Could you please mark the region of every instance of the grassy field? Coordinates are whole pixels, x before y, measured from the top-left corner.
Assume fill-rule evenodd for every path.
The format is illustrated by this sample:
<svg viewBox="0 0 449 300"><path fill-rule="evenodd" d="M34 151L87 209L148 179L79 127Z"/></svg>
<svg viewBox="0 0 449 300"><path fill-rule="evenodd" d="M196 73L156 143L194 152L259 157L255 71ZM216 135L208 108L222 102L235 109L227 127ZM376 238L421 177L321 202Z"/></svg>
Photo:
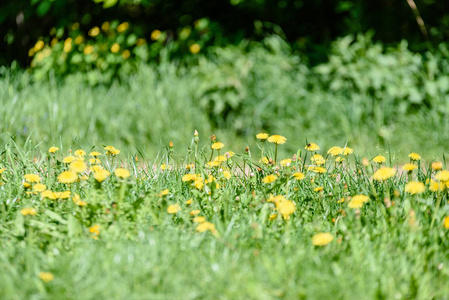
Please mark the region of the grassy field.
<svg viewBox="0 0 449 300"><path fill-rule="evenodd" d="M191 150L184 158L169 145L155 158L135 158L112 147L50 149L43 154L29 143L19 148L11 139L4 145L0 158L1 181L0 262L0 293L4 299L318 299L333 297L339 299L444 299L449 292L447 284L449 277L448 237L449 219L447 188L449 175L442 157L437 161L423 160L417 153L395 158L391 155L365 157L349 147L321 148L314 144L303 144L295 157L283 156L280 150L290 144L280 136L261 135L252 139L253 153L235 150L217 141L213 142L202 134L197 137L189 135ZM401 161L409 161L408 165L398 166Z"/></svg>

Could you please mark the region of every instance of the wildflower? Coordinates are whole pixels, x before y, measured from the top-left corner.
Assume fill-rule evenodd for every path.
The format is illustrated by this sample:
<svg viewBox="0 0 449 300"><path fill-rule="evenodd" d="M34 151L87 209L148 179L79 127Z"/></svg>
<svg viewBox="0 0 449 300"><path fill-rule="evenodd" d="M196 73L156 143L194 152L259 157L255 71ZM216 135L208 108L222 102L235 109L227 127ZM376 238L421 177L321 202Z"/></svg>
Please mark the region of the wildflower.
<svg viewBox="0 0 449 300"><path fill-rule="evenodd" d="M279 195L273 196L271 194L269 199L267 199L267 202L272 202L276 204L287 200L283 195Z"/></svg>
<svg viewBox="0 0 449 300"><path fill-rule="evenodd" d="M44 190L46 191L41 192L41 197L43 198L47 198L52 200L56 200L57 198L55 194L51 191L49 190Z"/></svg>
<svg viewBox="0 0 449 300"><path fill-rule="evenodd" d="M269 164L269 159L267 157L263 157L261 160L261 162L265 164Z"/></svg>
<svg viewBox="0 0 449 300"><path fill-rule="evenodd" d="M405 192L409 193L413 195L421 193L425 191L425 187L424 183L415 181L411 181L407 183L405 187Z"/></svg>
<svg viewBox="0 0 449 300"><path fill-rule="evenodd" d="M52 273L48 272L40 272L39 274L39 278L46 283L50 282L54 280L54 275Z"/></svg>
<svg viewBox="0 0 449 300"><path fill-rule="evenodd" d="M316 173L318 173L322 174L327 172L327 170L323 167L313 167L312 171Z"/></svg>
<svg viewBox="0 0 449 300"><path fill-rule="evenodd" d="M445 189L446 185L442 182L437 182L433 180L430 180L429 190L431 190L433 192L441 191Z"/></svg>
<svg viewBox="0 0 449 300"><path fill-rule="evenodd" d="M327 245L333 241L334 237L332 234L328 233L318 233L312 237L312 241L313 245L318 246L323 246Z"/></svg>
<svg viewBox="0 0 449 300"><path fill-rule="evenodd" d="M296 208L295 203L289 200L285 200L283 201L277 202L276 205L277 210L281 213L285 221L289 219L291 214L293 214L296 210Z"/></svg>
<svg viewBox="0 0 449 300"><path fill-rule="evenodd" d="M373 174L373 179L377 181L383 181L388 179L392 177L396 174L396 170L392 168L388 167L383 167L379 169Z"/></svg>
<svg viewBox="0 0 449 300"><path fill-rule="evenodd" d="M229 151L225 153L225 155L228 159L234 156L236 154L232 151Z"/></svg>
<svg viewBox="0 0 449 300"><path fill-rule="evenodd" d="M126 60L127 59L129 58L131 54L129 50L127 49L123 51L122 54L122 58Z"/></svg>
<svg viewBox="0 0 449 300"><path fill-rule="evenodd" d="M79 149L75 151L74 154L76 156L79 158L83 158L86 154L87 153L83 150L81 149Z"/></svg>
<svg viewBox="0 0 449 300"><path fill-rule="evenodd" d="M347 156L348 155L352 154L353 153L353 149L349 147L345 147L344 150L343 155Z"/></svg>
<svg viewBox="0 0 449 300"><path fill-rule="evenodd" d="M86 171L87 170L87 166L85 162L81 160L76 160L69 164L69 170L70 170L76 173L82 173Z"/></svg>
<svg viewBox="0 0 449 300"><path fill-rule="evenodd" d="M171 204L173 205L169 205L167 209L167 213L171 214L175 214L180 211L181 211L181 206L180 208L179 204Z"/></svg>
<svg viewBox="0 0 449 300"><path fill-rule="evenodd" d="M78 178L77 174L73 171L64 171L58 177L58 181L61 183L63 183L67 184L75 182Z"/></svg>
<svg viewBox="0 0 449 300"><path fill-rule="evenodd" d="M29 188L31 186L30 183L26 182L24 182L21 184L25 187L23 188Z"/></svg>
<svg viewBox="0 0 449 300"><path fill-rule="evenodd" d="M267 140L268 142L273 143L278 145L283 144L287 141L287 138L283 137L285 136L277 135L274 135L270 136Z"/></svg>
<svg viewBox="0 0 449 300"><path fill-rule="evenodd" d="M88 35L92 37L96 37L100 32L100 29L97 26L93 27L93 28L89 30Z"/></svg>
<svg viewBox="0 0 449 300"><path fill-rule="evenodd" d="M334 146L329 149L327 153L332 155L333 156L337 156L343 154L343 148L336 146Z"/></svg>
<svg viewBox="0 0 449 300"><path fill-rule="evenodd" d="M103 170L103 167L100 165L93 165L92 167L91 165L91 169L93 172L97 172Z"/></svg>
<svg viewBox="0 0 449 300"><path fill-rule="evenodd" d="M185 203L188 205L192 204L193 203L193 199L191 198L192 199L188 199Z"/></svg>
<svg viewBox="0 0 449 300"><path fill-rule="evenodd" d="M232 175L230 171L225 170L224 172L223 170L223 175L228 181L232 176Z"/></svg>
<svg viewBox="0 0 449 300"><path fill-rule="evenodd" d="M443 181L445 182L449 180L449 171L445 170L441 170L443 171L439 171L435 176L435 179L439 181Z"/></svg>
<svg viewBox="0 0 449 300"><path fill-rule="evenodd" d="M76 160L76 157L71 155L70 155L66 157L64 157L62 162L67 164L71 163Z"/></svg>
<svg viewBox="0 0 449 300"><path fill-rule="evenodd" d="M94 225L89 228L89 232L92 234L97 236L100 235L100 226L96 224L97 225Z"/></svg>
<svg viewBox="0 0 449 300"><path fill-rule="evenodd" d="M191 216L195 216L199 214L202 211L198 210L192 210L190 213ZM205 218L203 217L199 217L197 218L201 218L203 219L198 219L194 218L193 221L197 223L201 223L205 221Z"/></svg>
<svg viewBox="0 0 449 300"><path fill-rule="evenodd" d="M116 148L112 146L107 146L104 148L107 152L106 154L114 156L119 154L120 152L121 151Z"/></svg>
<svg viewBox="0 0 449 300"><path fill-rule="evenodd" d="M162 31L155 29L157 30L152 31L151 34L151 39L154 41L158 40L160 37L162 33L160 32Z"/></svg>
<svg viewBox="0 0 449 300"><path fill-rule="evenodd" d="M63 192L54 192L54 193L56 197L56 198L61 199L66 199L70 198L71 194L71 192L69 191L65 191Z"/></svg>
<svg viewBox="0 0 449 300"><path fill-rule="evenodd" d="M211 161L206 164L210 167L216 167L220 165L221 163L218 161Z"/></svg>
<svg viewBox="0 0 449 300"><path fill-rule="evenodd" d="M280 161L280 165L283 167L287 167L291 165L292 159L285 159Z"/></svg>
<svg viewBox="0 0 449 300"><path fill-rule="evenodd" d="M31 183L36 183L41 181L41 179L39 175L33 174L28 174L24 175L24 178L26 182Z"/></svg>
<svg viewBox="0 0 449 300"><path fill-rule="evenodd" d="M101 153L97 151L93 151L89 153L89 156L95 157L95 158L101 155Z"/></svg>
<svg viewBox="0 0 449 300"><path fill-rule="evenodd" d="M122 23L117 27L117 31L120 33L126 31L128 29L129 25L129 23L128 22L124 22Z"/></svg>
<svg viewBox="0 0 449 300"><path fill-rule="evenodd" d="M5 168L1 168L0 171L0 175L7 169Z"/></svg>
<svg viewBox="0 0 449 300"><path fill-rule="evenodd" d="M37 210L34 208L30 208L31 207L27 208L24 208L20 210L20 212L23 216L32 215L30 216L35 216L37 214Z"/></svg>
<svg viewBox="0 0 449 300"><path fill-rule="evenodd" d="M54 153L60 149L57 147L53 146L49 148L48 152L50 153Z"/></svg>
<svg viewBox="0 0 449 300"><path fill-rule="evenodd" d="M312 161L317 165L321 165L325 164L325 159L319 154L315 154L311 157L311 161Z"/></svg>
<svg viewBox="0 0 449 300"><path fill-rule="evenodd" d="M264 178L263 179L263 183L264 183L268 184L273 182L277 180L278 177L276 175L272 174L269 175Z"/></svg>
<svg viewBox="0 0 449 300"><path fill-rule="evenodd" d="M116 168L114 171L115 176L120 178L125 179L131 176L130 171L126 170L128 169L122 168Z"/></svg>
<svg viewBox="0 0 449 300"><path fill-rule="evenodd" d="M320 186L315 188L314 189L315 192L320 192L324 190L324 188Z"/></svg>
<svg viewBox="0 0 449 300"><path fill-rule="evenodd" d="M196 177L196 175L194 174L186 174L182 176L182 181L184 182L195 181Z"/></svg>
<svg viewBox="0 0 449 300"><path fill-rule="evenodd" d="M449 216L446 216L443 221L443 226L444 224L445 229L449 229Z"/></svg>
<svg viewBox="0 0 449 300"><path fill-rule="evenodd" d="M441 162L434 162L431 164L431 168L435 171L441 170L443 167L443 163Z"/></svg>
<svg viewBox="0 0 449 300"><path fill-rule="evenodd" d="M95 172L94 173L94 178L99 182L101 182L105 180L110 176L110 172L106 170L102 169L103 170L99 170Z"/></svg>
<svg viewBox="0 0 449 300"><path fill-rule="evenodd" d="M189 48L189 49L192 54L196 54L199 53L200 49L201 51L201 46L199 44L196 43L192 44Z"/></svg>
<svg viewBox="0 0 449 300"><path fill-rule="evenodd" d="M214 161L221 162L219 163L224 162L227 160L227 157L223 155L220 155L216 157L215 156Z"/></svg>
<svg viewBox="0 0 449 300"><path fill-rule="evenodd" d="M270 214L269 219L271 221L275 220L277 218L277 214Z"/></svg>
<svg viewBox="0 0 449 300"><path fill-rule="evenodd" d="M64 42L63 51L66 53L70 52L72 49L72 38L67 38Z"/></svg>
<svg viewBox="0 0 449 300"><path fill-rule="evenodd" d="M419 154L415 153L410 153L408 156L411 160L416 161L417 161L421 160L421 156Z"/></svg>
<svg viewBox="0 0 449 300"><path fill-rule="evenodd" d="M256 135L256 138L261 140L262 141L266 141L264 140L268 139L269 135L268 133L260 133Z"/></svg>
<svg viewBox="0 0 449 300"><path fill-rule="evenodd" d="M159 197L165 196L169 194L169 189L165 189L163 190L159 193Z"/></svg>
<svg viewBox="0 0 449 300"><path fill-rule="evenodd" d="M206 221L201 223L196 227L196 231L201 232L209 231L213 234L215 234L217 232L214 224Z"/></svg>
<svg viewBox="0 0 449 300"><path fill-rule="evenodd" d="M196 189L201 190L203 188L204 184L202 177L197 177L197 179L195 179L194 184L195 188L198 188Z"/></svg>
<svg viewBox="0 0 449 300"><path fill-rule="evenodd" d="M348 207L353 209L357 209L362 207L364 203L368 202L369 201L369 197L365 195L356 195L352 197L348 203ZM344 197L343 199L342 203L344 201Z"/></svg>
<svg viewBox="0 0 449 300"><path fill-rule="evenodd" d="M46 190L46 186L44 184L38 183L33 186L33 191L38 192L44 192L42 191Z"/></svg>
<svg viewBox="0 0 449 300"><path fill-rule="evenodd" d="M211 147L211 148L215 150L219 150L223 148L225 145L223 143L219 142L216 142L212 144Z"/></svg>
<svg viewBox="0 0 449 300"><path fill-rule="evenodd" d="M345 159L345 158L338 156L340 157L336 157L335 160L336 163L342 163Z"/></svg>
<svg viewBox="0 0 449 300"><path fill-rule="evenodd" d="M87 206L87 202L86 202L82 200L75 200L74 203L79 206Z"/></svg>
<svg viewBox="0 0 449 300"><path fill-rule="evenodd" d="M304 179L305 177L306 176L302 173L300 172L296 172L291 175L295 178L294 179L299 181Z"/></svg>
<svg viewBox="0 0 449 300"><path fill-rule="evenodd" d="M413 164L409 163L406 164L402 166L402 170L410 172L414 170L415 169L417 169L417 166Z"/></svg>
<svg viewBox="0 0 449 300"><path fill-rule="evenodd" d="M375 157L374 156L373 161L379 164L381 164L385 162L386 162L386 158L384 156L380 155L379 155Z"/></svg>
<svg viewBox="0 0 449 300"><path fill-rule="evenodd" d="M320 147L315 143L310 143L306 145L305 148L307 150L312 152L320 150Z"/></svg>
<svg viewBox="0 0 449 300"><path fill-rule="evenodd" d="M367 158L363 158L362 161L362 165L366 167L369 165L369 160Z"/></svg>

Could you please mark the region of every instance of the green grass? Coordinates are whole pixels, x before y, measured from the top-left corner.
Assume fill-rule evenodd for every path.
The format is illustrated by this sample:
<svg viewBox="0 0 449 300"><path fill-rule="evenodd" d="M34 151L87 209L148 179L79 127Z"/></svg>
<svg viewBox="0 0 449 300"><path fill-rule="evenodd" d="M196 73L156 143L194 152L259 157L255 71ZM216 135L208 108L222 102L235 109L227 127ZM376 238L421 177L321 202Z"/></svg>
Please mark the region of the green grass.
<svg viewBox="0 0 449 300"><path fill-rule="evenodd" d="M57 176L68 167L59 162L68 152L37 156L29 143L18 149L11 140L5 145L0 158L0 166L8 169L1 174L4 185L0 186L0 294L6 299L121 299L125 298L176 299L321 299L331 297L341 299L444 299L448 292L448 230L443 227L443 218L449 214L447 190L436 193L427 189L420 195L411 195L403 190L407 180L425 181L435 175L423 160L410 177L400 173L385 182L378 182L372 179L375 163L367 167L360 164L357 151L347 157L343 165L334 165L332 156L327 158L325 175L307 171L310 155L302 154L302 162L292 162L297 171L304 167L305 179L298 181L292 178L293 168L255 164L240 151L218 168L204 167L211 150L199 151L196 172L206 178L212 173L216 180L200 189L181 179L187 172L182 163L189 158L171 160L171 169L160 171L160 162L167 162L164 157L137 163L122 153L115 157L101 155L102 166L111 171L111 176L100 184L87 172L89 179L71 184L58 183ZM86 206L78 206L70 199L53 200L42 198L40 194L29 194L22 184L26 173L39 174L47 188L53 191L69 190L80 195ZM296 211L285 220L270 200L270 194L284 196L295 203ZM216 227L216 232L198 232L190 212L195 209ZM348 208L348 200L342 203L337 200L357 194L369 195L370 200L359 209ZM319 232L330 232L335 239L326 246L313 246L311 237ZM122 165L133 173L129 179L119 179L112 170ZM23 216L19 210L32 206L38 211L35 216ZM39 272L52 272L54 280L44 283L39 277ZM279 177L274 183L266 184L261 181L266 175L274 173ZM168 214L167 207L176 203L182 209L175 214ZM101 227L97 240L89 230L95 223ZM274 147L267 143L264 153L273 158ZM220 169L230 170L233 178L226 180ZM159 195L164 188L170 190L166 196ZM324 187L323 193L313 191L318 186ZM406 156L391 160L393 165ZM268 219L271 214L278 214L274 220ZM443 200L441 206L437 207L438 198ZM391 207L385 199L395 202ZM196 161L193 152L189 160ZM200 141L200 148L207 143ZM222 151L231 150L227 145ZM244 164L248 169L243 175Z"/></svg>

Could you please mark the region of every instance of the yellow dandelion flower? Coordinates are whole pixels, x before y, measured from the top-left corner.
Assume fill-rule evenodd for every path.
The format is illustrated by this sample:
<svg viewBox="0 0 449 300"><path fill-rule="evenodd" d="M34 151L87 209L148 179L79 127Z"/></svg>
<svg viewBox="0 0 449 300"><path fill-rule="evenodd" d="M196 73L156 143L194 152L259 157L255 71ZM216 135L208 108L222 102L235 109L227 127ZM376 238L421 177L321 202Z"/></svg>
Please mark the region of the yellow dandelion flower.
<svg viewBox="0 0 449 300"><path fill-rule="evenodd" d="M72 38L67 38L64 42L63 50L65 53L69 53L72 49Z"/></svg>
<svg viewBox="0 0 449 300"><path fill-rule="evenodd" d="M173 205L169 205L167 209L167 213L171 214L175 214L180 211L181 211L181 206L180 208L179 204L171 204Z"/></svg>
<svg viewBox="0 0 449 300"><path fill-rule="evenodd" d="M93 165L92 167L91 165L91 169L93 172L97 172L103 170L104 170L102 166L100 165Z"/></svg>
<svg viewBox="0 0 449 300"><path fill-rule="evenodd" d="M443 163L441 162L434 162L431 164L431 168L435 171L442 170L443 166Z"/></svg>
<svg viewBox="0 0 449 300"><path fill-rule="evenodd" d="M269 219L271 221L275 220L277 218L277 214L270 214Z"/></svg>
<svg viewBox="0 0 449 300"><path fill-rule="evenodd" d="M211 147L211 148L215 150L219 150L223 148L225 145L223 143L219 142L216 142L212 144Z"/></svg>
<svg viewBox="0 0 449 300"><path fill-rule="evenodd" d="M189 49L192 54L196 54L200 52L201 48L201 46L199 44L195 43L193 44L189 47Z"/></svg>
<svg viewBox="0 0 449 300"><path fill-rule="evenodd" d="M82 200L75 200L74 203L79 206L83 206L81 207L87 206L87 202L86 202Z"/></svg>
<svg viewBox="0 0 449 300"><path fill-rule="evenodd" d="M188 199L185 203L188 205L192 204L193 203L193 199L191 198L192 199Z"/></svg>
<svg viewBox="0 0 449 300"><path fill-rule="evenodd" d="M435 179L439 181L444 182L449 181L449 171L445 170L441 170L443 171L439 171L435 176Z"/></svg>
<svg viewBox="0 0 449 300"><path fill-rule="evenodd" d="M129 24L128 22L124 22L122 23L117 27L117 31L120 33L125 31L129 28Z"/></svg>
<svg viewBox="0 0 449 300"><path fill-rule="evenodd" d="M419 154L415 153L410 153L408 156L411 160L416 161L421 160L421 156Z"/></svg>
<svg viewBox="0 0 449 300"><path fill-rule="evenodd" d="M220 165L222 163L218 161L211 161L206 164L210 167L216 167Z"/></svg>
<svg viewBox="0 0 449 300"><path fill-rule="evenodd" d="M268 133L260 133L256 135L256 138L261 140L264 141L268 139L269 135Z"/></svg>
<svg viewBox="0 0 449 300"><path fill-rule="evenodd" d="M349 147L345 147L343 153L343 155L347 156L348 155L352 154L354 150L353 149Z"/></svg>
<svg viewBox="0 0 449 300"><path fill-rule="evenodd" d="M312 166L313 169L312 170L313 172L322 174L327 172L327 170L323 167L314 167Z"/></svg>
<svg viewBox="0 0 449 300"><path fill-rule="evenodd" d="M129 58L131 54L131 52L127 49L125 49L122 53L121 55L124 60L125 58L125 60Z"/></svg>
<svg viewBox="0 0 449 300"><path fill-rule="evenodd" d="M26 182L31 183L37 183L41 181L41 179L39 175L35 174L28 174L24 175L24 178Z"/></svg>
<svg viewBox="0 0 449 300"><path fill-rule="evenodd" d="M201 223L196 227L196 231L201 232L209 231L213 234L215 234L217 232L214 224L211 223L206 221L206 222Z"/></svg>
<svg viewBox="0 0 449 300"><path fill-rule="evenodd" d="M66 199L70 198L71 194L71 191L66 191L62 192L57 192L55 193L57 197L57 198L62 199Z"/></svg>
<svg viewBox="0 0 449 300"><path fill-rule="evenodd" d="M69 170L74 172L77 173L82 173L86 171L87 169L87 165L84 161L80 160L76 160L69 164Z"/></svg>
<svg viewBox="0 0 449 300"><path fill-rule="evenodd" d="M92 234L96 235L96 236L100 235L100 226L97 224L94 225L89 228L89 232Z"/></svg>
<svg viewBox="0 0 449 300"><path fill-rule="evenodd" d="M228 180L231 179L232 175L230 171L226 170L222 173L224 177L224 178Z"/></svg>
<svg viewBox="0 0 449 300"><path fill-rule="evenodd" d="M385 162L386 162L386 158L384 156L380 155L379 155L375 157L374 156L373 161L379 164L381 164Z"/></svg>
<svg viewBox="0 0 449 300"><path fill-rule="evenodd" d="M307 150L312 152L320 150L320 147L315 143L310 143L306 145L305 148Z"/></svg>
<svg viewBox="0 0 449 300"><path fill-rule="evenodd" d="M444 224L445 229L449 229L449 216L446 216L443 221L443 226Z"/></svg>
<svg viewBox="0 0 449 300"><path fill-rule="evenodd" d="M80 45L84 40L84 37L80 35L76 37L74 41L76 45Z"/></svg>
<svg viewBox="0 0 449 300"><path fill-rule="evenodd" d="M122 168L116 168L114 171L115 176L120 178L125 179L131 176L130 171L126 170L128 169Z"/></svg>
<svg viewBox="0 0 449 300"><path fill-rule="evenodd" d="M192 210L190 213L191 216L195 216L199 214L201 211L199 210ZM199 223L201 222L196 222Z"/></svg>
<svg viewBox="0 0 449 300"><path fill-rule="evenodd" d="M105 180L110 176L110 172L106 170L102 169L95 172L93 177L99 182L101 182Z"/></svg>
<svg viewBox="0 0 449 300"><path fill-rule="evenodd" d="M446 186L444 182L437 182L433 180L430 180L429 189L430 190L433 192L442 191L446 188Z"/></svg>
<svg viewBox="0 0 449 300"><path fill-rule="evenodd" d="M165 196L169 194L169 189L165 189L163 190L159 193L159 195L160 197Z"/></svg>
<svg viewBox="0 0 449 300"><path fill-rule="evenodd" d="M196 177L196 175L194 174L186 174L182 176L182 181L184 182L195 181Z"/></svg>
<svg viewBox="0 0 449 300"><path fill-rule="evenodd" d="M43 282L47 283L50 282L54 280L54 275L52 273L48 272L41 272L39 273L39 277Z"/></svg>
<svg viewBox="0 0 449 300"><path fill-rule="evenodd" d="M320 192L324 190L324 188L320 186L315 188L314 189L315 192Z"/></svg>
<svg viewBox="0 0 449 300"><path fill-rule="evenodd" d="M325 159L319 154L315 154L311 157L311 161L312 161L317 165L319 166L325 164Z"/></svg>
<svg viewBox="0 0 449 300"><path fill-rule="evenodd" d="M287 167L291 165L292 161L292 159L285 159L280 161L280 165L283 167Z"/></svg>
<svg viewBox="0 0 449 300"><path fill-rule="evenodd" d="M70 183L74 183L76 180L77 182L78 176L76 172L69 170L69 171L65 171L61 173L58 177L58 181L61 183L69 184Z"/></svg>
<svg viewBox="0 0 449 300"><path fill-rule="evenodd" d="M273 143L278 145L283 144L287 141L287 138L283 137L285 136L277 135L274 135L270 136L267 140L268 142Z"/></svg>
<svg viewBox="0 0 449 300"><path fill-rule="evenodd" d="M94 47L91 45L86 45L83 50L83 54L85 55L89 55L93 53L94 51Z"/></svg>
<svg viewBox="0 0 449 300"><path fill-rule="evenodd" d="M60 149L57 147L53 146L49 148L48 152L50 153L54 153L58 151Z"/></svg>
<svg viewBox="0 0 449 300"><path fill-rule="evenodd" d="M92 37L96 37L100 32L100 31L99 27L96 26L94 27L93 28L89 30L88 35Z"/></svg>
<svg viewBox="0 0 449 300"><path fill-rule="evenodd" d="M329 149L327 153L333 156L337 156L343 154L343 148L336 146L334 146Z"/></svg>
<svg viewBox="0 0 449 300"><path fill-rule="evenodd" d="M224 155L220 155L216 157L215 156L214 161L221 162L225 162L227 159L228 158Z"/></svg>
<svg viewBox="0 0 449 300"><path fill-rule="evenodd" d="M106 146L104 149L107 151L106 154L114 156L119 154L120 152L121 151L116 148L112 146Z"/></svg>
<svg viewBox="0 0 449 300"><path fill-rule="evenodd" d="M196 189L201 190L203 188L204 184L203 179L200 177L199 177L194 181L194 185Z"/></svg>
<svg viewBox="0 0 449 300"><path fill-rule="evenodd" d="M283 195L279 195L273 196L271 194L269 199L267 199L267 202L272 202L276 204L281 202L283 201L287 201L287 200Z"/></svg>
<svg viewBox="0 0 449 300"><path fill-rule="evenodd" d="M228 159L234 156L236 154L232 151L229 151L225 153L225 155Z"/></svg>
<svg viewBox="0 0 449 300"><path fill-rule="evenodd" d="M117 43L115 43L111 46L110 51L113 53L117 53L120 49L120 45Z"/></svg>
<svg viewBox="0 0 449 300"><path fill-rule="evenodd" d="M99 152L97 151L93 151L89 153L89 156L97 157L103 155Z"/></svg>
<svg viewBox="0 0 449 300"><path fill-rule="evenodd" d="M108 31L110 28L110 23L106 21L107 22L102 23L101 28L103 31Z"/></svg>
<svg viewBox="0 0 449 300"><path fill-rule="evenodd" d="M20 210L20 212L23 216L32 215L30 216L35 216L37 214L37 210L34 208L30 208L31 207L27 208L24 208Z"/></svg>
<svg viewBox="0 0 449 300"><path fill-rule="evenodd" d="M300 172L296 172L292 174L292 175L294 179L299 181L304 179L305 177L306 176L302 173Z"/></svg>
<svg viewBox="0 0 449 300"><path fill-rule="evenodd" d="M67 164L71 163L77 159L75 156L70 155L66 157L64 157L62 162Z"/></svg>
<svg viewBox="0 0 449 300"><path fill-rule="evenodd" d="M33 191L41 193L39 192L42 192L46 190L46 185L39 183L35 184L33 187Z"/></svg>
<svg viewBox="0 0 449 300"><path fill-rule="evenodd" d="M396 170L392 168L388 167L383 167L379 169L373 174L373 179L377 181L383 181L388 179L392 177L396 174Z"/></svg>
<svg viewBox="0 0 449 300"><path fill-rule="evenodd" d="M263 183L264 183L268 184L273 182L277 180L278 176L274 175L275 174L271 174L269 175L264 178L263 179Z"/></svg>
<svg viewBox="0 0 449 300"><path fill-rule="evenodd" d="M327 245L333 241L334 237L331 233L318 233L312 237L312 241L313 245L318 246L323 246Z"/></svg>
<svg viewBox="0 0 449 300"><path fill-rule="evenodd" d="M358 209L362 207L364 203L366 203L369 201L369 197L365 195L356 195L352 197L348 203L348 207L354 209ZM344 198L342 198L343 201L341 201L342 203L344 200Z"/></svg>
<svg viewBox="0 0 449 300"><path fill-rule="evenodd" d="M425 191L425 186L423 182L411 181L407 183L405 187L405 192L412 194L412 195L422 193Z"/></svg>
<svg viewBox="0 0 449 300"><path fill-rule="evenodd" d="M137 38L136 45L137 46L139 47L144 45L146 44L146 40L142 38L139 38L138 40Z"/></svg>
<svg viewBox="0 0 449 300"><path fill-rule="evenodd" d="M33 48L34 52L38 52L38 51L42 50L45 44L42 40L39 40L39 42L38 40Z"/></svg>
<svg viewBox="0 0 449 300"><path fill-rule="evenodd" d="M152 31L151 34L151 38L153 41L157 41L161 36L162 32L161 34L161 31L156 29L157 30Z"/></svg>
<svg viewBox="0 0 449 300"><path fill-rule="evenodd" d="M42 198L48 198L46 199L56 200L57 198L55 194L51 191L50 190L46 190L42 192L41 195Z"/></svg>
<svg viewBox="0 0 449 300"><path fill-rule="evenodd" d="M6 168L1 168L0 171L0 176L5 170L6 172Z"/></svg>
<svg viewBox="0 0 449 300"><path fill-rule="evenodd" d="M417 166L413 164L409 163L406 163L408 164L404 164L402 167L402 170L409 172L414 171L412 170L417 169Z"/></svg>
<svg viewBox="0 0 449 300"><path fill-rule="evenodd" d="M276 205L277 210L281 213L284 219L284 220L288 220L292 214L296 211L296 208L295 203L289 200L285 200L283 201L277 202Z"/></svg>
<svg viewBox="0 0 449 300"><path fill-rule="evenodd" d="M336 163L342 163L345 159L345 158L338 156L340 157L336 157L335 160Z"/></svg>

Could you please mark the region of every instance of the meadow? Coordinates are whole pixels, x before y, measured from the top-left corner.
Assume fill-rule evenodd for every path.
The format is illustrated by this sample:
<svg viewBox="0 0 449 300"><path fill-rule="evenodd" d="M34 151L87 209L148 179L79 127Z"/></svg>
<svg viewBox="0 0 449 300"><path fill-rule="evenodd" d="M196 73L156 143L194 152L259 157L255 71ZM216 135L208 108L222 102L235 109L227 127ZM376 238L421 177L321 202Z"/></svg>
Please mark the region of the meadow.
<svg viewBox="0 0 449 300"><path fill-rule="evenodd" d="M398 157L381 154L365 157L348 145L341 144L328 149L312 142L303 145L293 154L285 157L280 150L291 142L286 137L262 132L253 137L250 151L233 151L222 137L195 131L190 134L189 151L182 157L177 151L178 145L170 143L154 159L125 153L111 145L82 148L61 149L55 145L43 152L29 142L20 147L11 139L6 142L0 157L1 202L0 241L0 291L3 299L319 299L327 297L350 299L444 299L449 292L447 282L449 278L447 253L449 222L447 187L449 183L449 172L443 157L439 160L424 160L417 152Z"/></svg>

